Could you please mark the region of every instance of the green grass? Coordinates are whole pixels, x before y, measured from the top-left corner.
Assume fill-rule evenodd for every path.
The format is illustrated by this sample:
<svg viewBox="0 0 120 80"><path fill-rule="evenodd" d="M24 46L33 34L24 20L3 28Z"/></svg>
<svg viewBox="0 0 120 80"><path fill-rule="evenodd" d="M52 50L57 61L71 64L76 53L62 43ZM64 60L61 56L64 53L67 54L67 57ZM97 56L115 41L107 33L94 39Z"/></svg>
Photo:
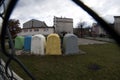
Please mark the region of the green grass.
<svg viewBox="0 0 120 80"><path fill-rule="evenodd" d="M18 56L21 61L22 61L35 77L38 80L120 80L120 52L118 48L115 44L109 43L108 44L84 45L79 46L81 50L85 51L87 53L84 55L77 55L59 56L31 56L26 55ZM12 62L12 68L14 68L15 72L25 79L26 80L30 80L24 72L16 63Z"/></svg>

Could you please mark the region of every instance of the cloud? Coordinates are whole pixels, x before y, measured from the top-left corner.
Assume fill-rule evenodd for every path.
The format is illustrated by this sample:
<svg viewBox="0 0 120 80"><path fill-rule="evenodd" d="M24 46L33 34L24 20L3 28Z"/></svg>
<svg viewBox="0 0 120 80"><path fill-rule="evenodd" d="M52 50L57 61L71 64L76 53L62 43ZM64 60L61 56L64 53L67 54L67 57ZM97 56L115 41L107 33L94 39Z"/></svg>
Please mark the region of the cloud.
<svg viewBox="0 0 120 80"><path fill-rule="evenodd" d="M31 19L37 19L43 21L44 21L48 24L46 25L52 26L53 24L53 17L55 16L62 17L60 16L64 17L73 18L74 22L74 27L78 25L77 24L80 20L84 21L88 21L86 22L90 23L94 22L94 19L90 16L83 10L70 0L19 0L19 1L11 17L12 18L19 19L21 23L21 27L23 23ZM102 0L98 2L98 0L82 0L84 3L94 10L102 17L107 18L107 20L112 21L113 21L112 19L114 15L120 15L120 10L119 6L120 0Z"/></svg>

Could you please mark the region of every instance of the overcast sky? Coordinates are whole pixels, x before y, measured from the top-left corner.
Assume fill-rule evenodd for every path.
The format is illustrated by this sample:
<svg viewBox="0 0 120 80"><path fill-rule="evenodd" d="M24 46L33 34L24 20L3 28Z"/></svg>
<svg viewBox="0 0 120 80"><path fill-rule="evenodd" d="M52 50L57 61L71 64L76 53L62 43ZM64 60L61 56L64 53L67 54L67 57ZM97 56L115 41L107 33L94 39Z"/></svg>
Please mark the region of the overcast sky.
<svg viewBox="0 0 120 80"><path fill-rule="evenodd" d="M48 26L53 26L53 17L55 16L60 17L73 18L74 26L75 27L76 27L78 22L83 21L87 22L88 24L92 24L90 23L94 22L93 18L86 13L85 11L80 8L74 3L70 0L19 0L19 1L11 16L12 19L19 19L21 24L21 28L23 24L24 23L29 20L33 19L42 20L40 21L45 21ZM98 13L98 14L109 22L112 23L114 21L114 17L112 16L120 16L120 0L82 0L83 2Z"/></svg>

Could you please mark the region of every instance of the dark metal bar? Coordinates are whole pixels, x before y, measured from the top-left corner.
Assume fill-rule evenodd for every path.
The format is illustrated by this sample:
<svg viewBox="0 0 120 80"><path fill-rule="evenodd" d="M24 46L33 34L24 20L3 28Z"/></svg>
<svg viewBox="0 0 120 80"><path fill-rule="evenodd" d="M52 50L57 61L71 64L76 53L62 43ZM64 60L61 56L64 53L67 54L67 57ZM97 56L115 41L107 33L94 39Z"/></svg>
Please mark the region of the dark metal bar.
<svg viewBox="0 0 120 80"><path fill-rule="evenodd" d="M13 55L15 52L13 43L11 37L11 35L7 27L8 21L11 14L18 0L10 0L10 1L7 8L4 18L2 18L3 20L2 28L1 37L1 45L2 51L4 54L5 55L8 57L8 60L5 67L6 73L8 76L9 77L12 79L13 78L13 74L12 76L9 76L7 70L9 65L12 60L18 63L19 65L26 73L32 80L36 80L35 79L33 76L24 65L15 55ZM12 50L11 54L7 52L6 48L5 47L5 38L7 32L10 40L11 45L12 43Z"/></svg>
<svg viewBox="0 0 120 80"><path fill-rule="evenodd" d="M112 37L117 43L120 47L120 36L118 32L114 30L111 26L110 27L106 21L105 21L100 17L99 17L97 13L96 13L91 9L84 4L79 0L71 0L74 2L80 7L84 10L90 15L98 22L99 22L99 23L104 30L109 33Z"/></svg>

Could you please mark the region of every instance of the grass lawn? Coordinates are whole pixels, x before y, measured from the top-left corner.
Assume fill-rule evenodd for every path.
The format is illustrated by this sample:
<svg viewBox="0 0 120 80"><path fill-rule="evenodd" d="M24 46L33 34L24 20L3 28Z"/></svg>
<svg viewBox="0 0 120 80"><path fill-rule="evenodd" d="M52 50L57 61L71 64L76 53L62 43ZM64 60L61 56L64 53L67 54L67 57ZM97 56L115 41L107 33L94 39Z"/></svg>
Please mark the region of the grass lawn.
<svg viewBox="0 0 120 80"><path fill-rule="evenodd" d="M78 55L60 56L32 56L26 55L18 56L21 61L22 61L35 77L38 80L120 80L120 51L116 45L111 43L107 43L107 44L86 45L82 45L81 44L80 49L86 52L86 54L84 55ZM12 66L14 69L14 71L26 80L30 80L27 76L18 65L13 62L12 61Z"/></svg>

